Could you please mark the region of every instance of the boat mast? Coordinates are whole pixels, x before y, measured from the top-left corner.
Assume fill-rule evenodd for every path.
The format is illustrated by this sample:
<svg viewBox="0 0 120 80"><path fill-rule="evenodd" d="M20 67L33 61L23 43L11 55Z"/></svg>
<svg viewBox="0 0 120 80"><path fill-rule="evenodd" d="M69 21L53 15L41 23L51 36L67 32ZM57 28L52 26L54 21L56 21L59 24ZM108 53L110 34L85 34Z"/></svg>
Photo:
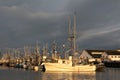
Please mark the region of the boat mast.
<svg viewBox="0 0 120 80"><path fill-rule="evenodd" d="M73 28L74 26L73 35L73 52L75 55L76 49L76 13L74 13L74 24Z"/></svg>
<svg viewBox="0 0 120 80"><path fill-rule="evenodd" d="M40 55L40 51L39 53L40 48L38 44L39 44L37 40L36 45L36 54L39 55Z"/></svg>
<svg viewBox="0 0 120 80"><path fill-rule="evenodd" d="M73 21L73 27L71 29L71 22L69 18L69 38L71 49L71 54L74 55L76 51L76 16L74 12L74 21L73 19L74 23Z"/></svg>
<svg viewBox="0 0 120 80"><path fill-rule="evenodd" d="M70 37L72 32L71 31L71 21L69 16L69 31L68 29L69 35L69 41L71 38Z"/></svg>
<svg viewBox="0 0 120 80"><path fill-rule="evenodd" d="M57 59L58 59L57 50L57 45L55 41L53 41L52 46L52 58Z"/></svg>

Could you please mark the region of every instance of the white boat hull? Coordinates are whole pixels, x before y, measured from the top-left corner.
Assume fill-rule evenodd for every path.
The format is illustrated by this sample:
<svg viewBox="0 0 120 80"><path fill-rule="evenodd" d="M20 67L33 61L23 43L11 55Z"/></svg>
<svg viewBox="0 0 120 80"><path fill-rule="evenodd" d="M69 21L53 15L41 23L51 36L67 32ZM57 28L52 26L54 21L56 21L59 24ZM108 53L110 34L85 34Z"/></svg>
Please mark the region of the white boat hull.
<svg viewBox="0 0 120 80"><path fill-rule="evenodd" d="M46 70L47 71L79 71L77 72L82 71L82 72L85 71L83 72L95 71L96 70L96 66L94 65L79 65L71 66L66 64L52 63L44 63Z"/></svg>

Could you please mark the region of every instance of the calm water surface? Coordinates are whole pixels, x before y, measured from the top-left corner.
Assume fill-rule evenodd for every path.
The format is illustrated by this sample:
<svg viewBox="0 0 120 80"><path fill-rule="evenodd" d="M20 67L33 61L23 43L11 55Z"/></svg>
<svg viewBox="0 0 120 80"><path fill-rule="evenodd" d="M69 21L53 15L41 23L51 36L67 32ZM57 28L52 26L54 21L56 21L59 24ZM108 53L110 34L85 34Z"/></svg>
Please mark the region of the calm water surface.
<svg viewBox="0 0 120 80"><path fill-rule="evenodd" d="M10 68L5 68L1 67L3 68L0 67L0 80L120 80L120 68L118 69L119 68L114 69L116 68L105 68L107 69L103 72L36 72L29 70L18 69Z"/></svg>

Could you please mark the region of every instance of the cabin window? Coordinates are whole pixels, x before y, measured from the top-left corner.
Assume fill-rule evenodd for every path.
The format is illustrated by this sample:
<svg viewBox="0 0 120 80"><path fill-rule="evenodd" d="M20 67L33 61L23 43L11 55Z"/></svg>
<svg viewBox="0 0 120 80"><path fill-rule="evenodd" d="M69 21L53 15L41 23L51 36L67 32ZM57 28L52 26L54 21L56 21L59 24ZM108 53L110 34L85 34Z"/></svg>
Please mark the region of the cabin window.
<svg viewBox="0 0 120 80"><path fill-rule="evenodd" d="M65 63L65 61L62 61L62 63Z"/></svg>
<svg viewBox="0 0 120 80"><path fill-rule="evenodd" d="M113 56L110 57L113 58Z"/></svg>

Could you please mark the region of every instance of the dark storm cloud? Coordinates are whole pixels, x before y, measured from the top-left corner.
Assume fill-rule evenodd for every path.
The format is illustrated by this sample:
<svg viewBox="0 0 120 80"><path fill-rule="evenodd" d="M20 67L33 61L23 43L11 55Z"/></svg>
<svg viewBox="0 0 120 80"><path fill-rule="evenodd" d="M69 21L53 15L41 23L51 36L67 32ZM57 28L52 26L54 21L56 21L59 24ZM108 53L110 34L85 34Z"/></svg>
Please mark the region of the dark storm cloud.
<svg viewBox="0 0 120 80"><path fill-rule="evenodd" d="M35 43L36 40L44 41L50 40L48 41L53 40L60 36L61 36L61 26L64 26L60 23L65 20L62 18L64 13L62 12L57 12L55 11L61 8L55 6L60 3L58 2L55 1L56 3L55 5L51 3L49 4L48 4L50 1L36 0L34 1L27 0L23 1L11 0L7 0L5 1L0 1L0 3L2 3L4 4L0 4L0 23L1 31L0 29L1 37L1 47L5 47L4 46L8 47L12 45L14 48L14 46L18 46L22 44L23 46L27 44L34 43ZM53 6L55 8L53 10ZM49 11L52 10L53 12ZM2 35L3 34L5 35Z"/></svg>
<svg viewBox="0 0 120 80"><path fill-rule="evenodd" d="M37 40L41 42L49 42L55 40L58 42L63 42L67 40L68 20L68 16L72 16L74 12L74 10L77 14L77 40L79 48L82 49L88 48L91 49L114 49L119 48L120 39L119 35L120 27L119 29L120 23L119 25L120 20L119 15L120 17L120 5L119 7L120 1L118 0L115 1L111 0L33 0L0 0L0 36L1 38L0 43L1 43L0 47L21 47L28 44L34 44Z"/></svg>
<svg viewBox="0 0 120 80"><path fill-rule="evenodd" d="M70 12L76 10L77 14L78 18L77 16L78 21L77 22L78 34L79 38L78 36L79 47L81 48L104 49L115 49L119 47L120 39L119 33L120 27L119 21L120 23L120 12L119 7L120 1L118 0L115 1L111 0L80 0L78 1L76 0L76 2L72 0L70 4L73 6L69 6L68 9ZM115 36L117 37L114 37Z"/></svg>

